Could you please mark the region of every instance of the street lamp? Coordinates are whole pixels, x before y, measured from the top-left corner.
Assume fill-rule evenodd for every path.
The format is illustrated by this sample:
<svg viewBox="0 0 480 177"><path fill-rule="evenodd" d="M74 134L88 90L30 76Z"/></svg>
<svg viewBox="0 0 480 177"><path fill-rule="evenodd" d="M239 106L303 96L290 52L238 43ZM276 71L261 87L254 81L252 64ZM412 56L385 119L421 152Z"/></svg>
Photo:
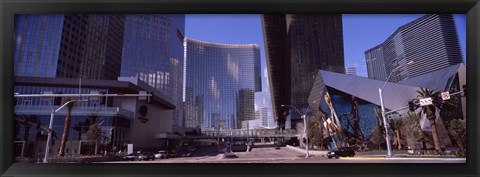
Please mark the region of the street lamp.
<svg viewBox="0 0 480 177"><path fill-rule="evenodd" d="M388 127L385 115L385 109L383 99L383 91L386 85L393 72L401 67L406 66L406 65L401 65L403 66L398 66L392 70L384 83L382 88L379 88L379 93L381 108L382 117L385 131L386 142L387 148L387 157L391 157L391 148L388 131ZM406 64L408 65L411 64L415 61L411 61Z"/></svg>
<svg viewBox="0 0 480 177"><path fill-rule="evenodd" d="M86 101L88 100L71 100L65 103L57 109L55 110L52 109L51 112L50 120L49 125L48 135L46 144L45 153L43 161L43 163L48 163L48 156L49 152L50 144L53 128L54 113L58 112L59 111L63 108L70 103L75 102Z"/></svg>
<svg viewBox="0 0 480 177"><path fill-rule="evenodd" d="M308 105L306 112L302 114L296 107L289 105L280 105L283 107L289 107L295 109L301 116L303 120L304 124L304 135L306 138L306 158L307 158L311 157L309 155L309 149L308 145L309 146L307 130L306 115L307 114L309 110L309 106ZM315 102L311 102L314 103L318 101L313 101Z"/></svg>

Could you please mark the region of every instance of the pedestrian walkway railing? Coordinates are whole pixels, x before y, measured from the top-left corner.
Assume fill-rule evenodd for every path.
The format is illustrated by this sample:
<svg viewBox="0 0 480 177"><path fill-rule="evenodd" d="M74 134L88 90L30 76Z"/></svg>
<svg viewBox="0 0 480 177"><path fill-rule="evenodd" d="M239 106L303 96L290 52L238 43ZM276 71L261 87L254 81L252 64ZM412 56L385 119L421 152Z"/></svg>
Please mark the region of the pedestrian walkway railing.
<svg viewBox="0 0 480 177"><path fill-rule="evenodd" d="M297 131L293 129L284 130L274 129L260 129L248 130L240 129L236 129L234 130L202 130L202 134L200 135L207 137L243 137L247 138L249 137L253 138L258 137L293 137L298 135Z"/></svg>

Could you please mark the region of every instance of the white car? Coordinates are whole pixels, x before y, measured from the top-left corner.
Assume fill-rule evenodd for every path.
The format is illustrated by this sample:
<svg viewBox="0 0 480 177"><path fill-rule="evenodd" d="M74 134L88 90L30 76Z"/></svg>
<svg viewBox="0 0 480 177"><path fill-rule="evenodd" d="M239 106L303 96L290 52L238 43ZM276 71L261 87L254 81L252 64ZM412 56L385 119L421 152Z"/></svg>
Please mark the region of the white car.
<svg viewBox="0 0 480 177"><path fill-rule="evenodd" d="M155 159L167 159L168 157L167 152L162 150L160 151L159 151L154 155L155 157Z"/></svg>

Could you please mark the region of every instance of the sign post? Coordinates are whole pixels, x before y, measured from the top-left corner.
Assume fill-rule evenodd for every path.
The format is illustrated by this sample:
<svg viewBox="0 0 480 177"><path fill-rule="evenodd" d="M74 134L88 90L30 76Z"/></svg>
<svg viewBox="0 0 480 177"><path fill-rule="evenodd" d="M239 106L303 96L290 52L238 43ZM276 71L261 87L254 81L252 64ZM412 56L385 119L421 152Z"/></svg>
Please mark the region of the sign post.
<svg viewBox="0 0 480 177"><path fill-rule="evenodd" d="M446 92L442 92L441 94L442 100L449 100L450 99L450 95L448 91Z"/></svg>
<svg viewBox="0 0 480 177"><path fill-rule="evenodd" d="M418 100L420 101L420 106L425 106L434 104L432 102L432 98L430 97L422 99Z"/></svg>

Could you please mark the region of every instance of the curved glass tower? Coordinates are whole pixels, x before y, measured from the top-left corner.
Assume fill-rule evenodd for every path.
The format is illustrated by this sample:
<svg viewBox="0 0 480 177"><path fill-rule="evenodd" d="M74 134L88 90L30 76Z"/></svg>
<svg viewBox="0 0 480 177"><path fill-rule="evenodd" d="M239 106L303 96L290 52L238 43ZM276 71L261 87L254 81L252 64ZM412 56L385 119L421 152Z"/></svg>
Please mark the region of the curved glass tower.
<svg viewBox="0 0 480 177"><path fill-rule="evenodd" d="M256 91L261 91L260 60L260 54L259 45L255 44L220 44L189 39L184 39L185 51L185 64L184 68L185 76L184 92L186 127L195 127L200 126L204 128L240 129L243 121L250 120L254 120L254 96Z"/></svg>

